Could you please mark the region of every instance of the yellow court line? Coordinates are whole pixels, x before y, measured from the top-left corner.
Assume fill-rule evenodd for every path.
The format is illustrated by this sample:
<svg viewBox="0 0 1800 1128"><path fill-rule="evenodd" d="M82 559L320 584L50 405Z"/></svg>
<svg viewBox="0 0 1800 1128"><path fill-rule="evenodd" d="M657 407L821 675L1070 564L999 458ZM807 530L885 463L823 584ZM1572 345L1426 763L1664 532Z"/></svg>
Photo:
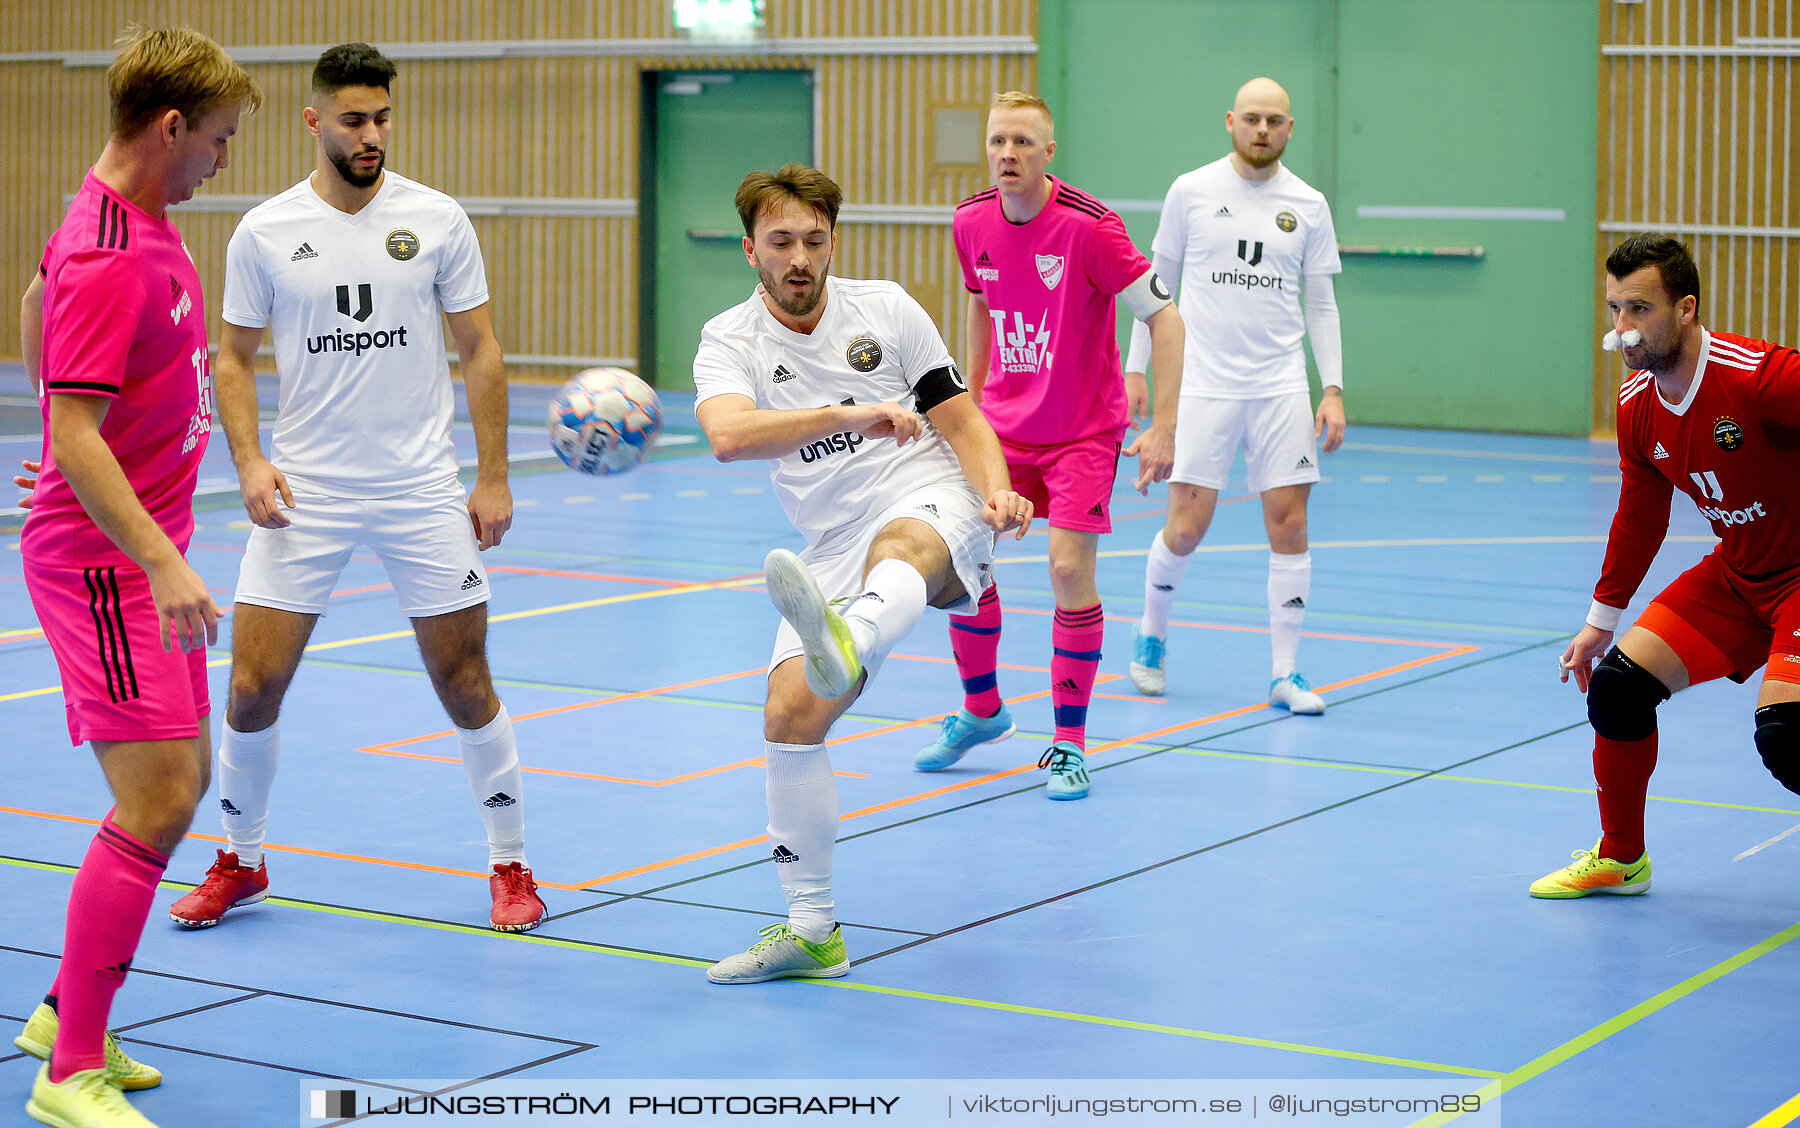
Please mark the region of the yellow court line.
<svg viewBox="0 0 1800 1128"><path fill-rule="evenodd" d="M1279 756L1266 756L1201 749L1176 748L1140 743L1122 746L1125 750L1134 749L1173 751L1183 754L1261 763L1278 763L1421 778L1428 776L1434 779L1593 795L1596 789L1508 780L1431 773L1424 770L1353 764ZM1646 795L1648 800L1714 808L1800 816L1800 810L1655 795Z"/></svg>
<svg viewBox="0 0 1800 1128"><path fill-rule="evenodd" d="M609 597L507 613L490 617L490 623L506 621L638 600L704 591L734 589L763 583L763 576L757 575L625 594ZM373 642L412 638L414 632L409 629L309 645L304 652L309 654ZM0 703L62 692L60 685L0 695ZM227 656L208 661L207 668L215 668L230 664Z"/></svg>
<svg viewBox="0 0 1800 1128"><path fill-rule="evenodd" d="M914 990L843 979L797 980L797 983L972 1008L1319 1056L1467 1077L1499 1078L1497 1071L1213 1031ZM430 920L372 910L268 897L263 904L385 923L393 923L501 941L517 942L698 969L709 966L710 961L614 947L587 941L572 940L531 933L505 933L476 925ZM0 865L72 875L76 868L65 864L39 862L0 856ZM186 891L192 886L163 880L161 888Z"/></svg>
<svg viewBox="0 0 1800 1128"><path fill-rule="evenodd" d="M1380 539L1376 540L1311 541L1311 549L1425 547L1466 547L1520 545L1605 544L1607 536L1570 535L1557 536ZM1268 551L1267 541L1241 544L1199 545L1194 551L1198 553L1216 553ZM1097 558L1127 558L1148 556L1148 548L1098 551ZM1719 538L1709 535L1672 535L1664 538L1664 543L1716 543ZM1047 555L996 557L996 563L1031 563L1048 561Z"/></svg>
<svg viewBox="0 0 1800 1128"><path fill-rule="evenodd" d="M1756 1120L1747 1128L1782 1128L1800 1117L1800 1094L1797 1094L1775 1109Z"/></svg>
<svg viewBox="0 0 1800 1128"><path fill-rule="evenodd" d="M1580 1034L1476 1090L1484 1103L1531 1080L1631 1026L1800 936L1800 923L1796 923L1754 945L1676 984ZM1461 1117L1463 1112L1439 1112L1417 1121L1408 1128L1437 1128Z"/></svg>
<svg viewBox="0 0 1800 1128"><path fill-rule="evenodd" d="M620 603L713 590L728 590L764 583L763 577L759 574L751 577L741 577L624 594L490 616L489 623L496 623ZM306 653L340 648L365 643L413 637L413 630L405 630L311 645L307 647Z"/></svg>

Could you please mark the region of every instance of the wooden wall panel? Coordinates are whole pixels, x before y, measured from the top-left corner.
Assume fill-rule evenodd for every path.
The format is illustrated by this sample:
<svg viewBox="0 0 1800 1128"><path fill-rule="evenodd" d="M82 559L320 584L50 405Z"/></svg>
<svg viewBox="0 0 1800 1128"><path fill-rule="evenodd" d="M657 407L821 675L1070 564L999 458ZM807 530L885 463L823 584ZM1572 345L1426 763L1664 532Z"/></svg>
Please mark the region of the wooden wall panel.
<svg viewBox="0 0 1800 1128"><path fill-rule="evenodd" d="M667 54L400 60L389 167L456 196L631 201L638 183L640 73L645 69L803 67L818 75L819 165L845 187L847 205L946 208L988 183L975 137L967 166L933 165L930 130L934 107L984 107L995 91L1032 86L1036 62L1029 53L735 55L687 43L672 28L669 0L605 0L527 7L403 0L280 0L251 6L234 0L29 2L11 4L0 46L0 96L50 125L36 159L0 166L0 190L10 202L0 245L0 356L17 356L16 301L71 193L105 141L103 68L19 59L20 54L106 51L128 20L196 26L230 48L325 44L360 39L384 45L503 40L667 40ZM542 217L477 215L502 347L513 356L627 359L637 354L638 220L625 216ZM992 0L767 0L767 35L780 38L1032 36L1037 4ZM268 196L297 181L313 167L312 141L300 121L311 65L305 62L247 63L268 98L262 113L247 119L233 145L233 165L202 189L206 195ZM894 278L914 290L954 343L960 338L962 303L946 219L930 225L846 220L839 274ZM182 209L177 219L199 264L216 333L224 247L238 216ZM513 365L515 374L560 378L568 367Z"/></svg>
<svg viewBox="0 0 1800 1128"><path fill-rule="evenodd" d="M1596 244L1596 280L1604 283L1604 255L1630 230L1669 230L1688 242L1701 272L1701 321L1709 327L1800 346L1800 135L1796 132L1794 87L1800 31L1792 0L1649 0L1638 5L1601 0L1600 116L1597 198L1601 229ZM1594 425L1597 432L1612 431L1621 369L1618 357L1595 350ZM1596 340L1608 327L1602 301L1596 301Z"/></svg>

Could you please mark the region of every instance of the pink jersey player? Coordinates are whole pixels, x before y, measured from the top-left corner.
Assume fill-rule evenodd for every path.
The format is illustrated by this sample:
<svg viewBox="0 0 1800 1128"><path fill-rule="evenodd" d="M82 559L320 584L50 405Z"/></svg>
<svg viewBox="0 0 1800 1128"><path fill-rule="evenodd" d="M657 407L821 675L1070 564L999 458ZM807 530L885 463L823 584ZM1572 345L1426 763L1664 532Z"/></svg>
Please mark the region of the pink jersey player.
<svg viewBox="0 0 1800 1128"><path fill-rule="evenodd" d="M1048 518L1050 574L1056 602L1051 669L1054 739L1039 764L1051 773L1045 790L1050 799L1081 799L1090 791L1085 755L1086 716L1104 635L1104 617L1094 580L1097 537L1111 529L1110 500L1120 454L1140 457L1137 489L1167 478L1171 471L1184 335L1180 317L1145 257L1132 245L1116 213L1045 171L1055 151L1052 116L1041 98L1016 91L997 96L989 111L985 147L994 185L958 205L952 232L969 300L967 317L968 381L1002 446L1013 488ZM957 762L972 746L1002 740L1015 730L996 681L1001 614L997 587L989 586L972 616L951 615L951 642L964 689L964 706L946 717L940 737L914 757L919 770L940 770ZM1121 298L1150 329L1158 378L1154 418L1134 444L1120 449L1130 418L1117 341L1116 305Z"/></svg>
<svg viewBox="0 0 1800 1128"><path fill-rule="evenodd" d="M262 98L247 73L210 39L189 29L129 28L108 72L112 133L55 234L21 304L21 347L28 374L39 389L45 435L41 471L20 543L26 588L59 670L71 740L90 743L113 800L71 883L57 978L14 1042L46 1063L33 1084L27 1112L48 1124L150 1125L123 1094L160 1084L160 1071L127 1055L105 1031L114 995L127 978L157 886L207 784L211 759L205 645L216 639L219 608L184 554L194 526L191 501L214 414L200 278L167 212L225 166L242 111Z"/></svg>
<svg viewBox="0 0 1800 1128"><path fill-rule="evenodd" d="M998 186L965 199L954 214L953 235L966 290L983 298L992 324L992 345L982 404L997 434L1014 445L1045 446L1099 435L1119 441L1128 424L1115 319L1115 296L1150 271L1150 264L1131 242L1119 217L1099 201L1052 176L1050 202L1026 224L1011 223L1003 213Z"/></svg>
<svg viewBox="0 0 1800 1128"><path fill-rule="evenodd" d="M48 564L88 566L127 564L130 558L88 516L52 455L48 436L49 397L65 393L110 399L100 431L143 506L177 547L185 552L193 530L192 495L213 422L204 300L197 272L172 221L150 215L105 186L90 172L49 245L41 271L45 280L45 338L40 396L46 434L41 473L20 542L24 554Z"/></svg>

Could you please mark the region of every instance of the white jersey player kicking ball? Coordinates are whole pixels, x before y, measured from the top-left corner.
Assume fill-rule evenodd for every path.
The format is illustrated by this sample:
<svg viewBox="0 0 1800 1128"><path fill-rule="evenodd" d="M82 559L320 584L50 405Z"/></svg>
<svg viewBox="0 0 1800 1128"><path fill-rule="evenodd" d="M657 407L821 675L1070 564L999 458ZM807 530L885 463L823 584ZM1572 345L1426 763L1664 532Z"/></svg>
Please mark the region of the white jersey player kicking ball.
<svg viewBox="0 0 1800 1128"><path fill-rule="evenodd" d="M216 398L253 528L240 574L232 631L232 671L218 777L228 843L200 886L171 907L172 919L192 929L216 925L228 909L262 900L269 889L263 849L269 793L279 758L277 716L310 634L354 548L366 544L379 556L412 624L434 689L456 728L461 758L487 831L492 928L515 932L537 927L545 911L524 856L520 774L511 719L494 691L485 653L488 585L478 551L499 544L513 517L505 447L507 390L479 245L466 215L451 197L383 169L391 116L392 63L367 44L347 44L326 50L314 70L311 104L303 113L318 150L313 174L246 214L228 245ZM454 395L440 327L445 318L457 343L479 455L476 482L465 498L451 435ZM261 451L253 362L265 328L271 329L281 387L271 456Z"/></svg>
<svg viewBox="0 0 1800 1128"><path fill-rule="evenodd" d="M823 740L896 643L912 629L928 605L945 609L970 605L989 583L996 535L1011 529L1023 537L1032 517L1031 503L1013 491L998 440L970 396L934 323L897 283L829 278L841 191L818 170L791 164L745 177L736 196L746 256L762 283L746 301L707 322L695 363L697 417L719 460L766 459L784 511L809 544L800 555L777 549L765 561L769 594L783 616L770 662L765 720L766 793L773 858L788 907L787 921L763 929L764 940L710 968L708 978L722 984L843 976L850 966L833 910L832 858L839 816L836 784Z"/></svg>

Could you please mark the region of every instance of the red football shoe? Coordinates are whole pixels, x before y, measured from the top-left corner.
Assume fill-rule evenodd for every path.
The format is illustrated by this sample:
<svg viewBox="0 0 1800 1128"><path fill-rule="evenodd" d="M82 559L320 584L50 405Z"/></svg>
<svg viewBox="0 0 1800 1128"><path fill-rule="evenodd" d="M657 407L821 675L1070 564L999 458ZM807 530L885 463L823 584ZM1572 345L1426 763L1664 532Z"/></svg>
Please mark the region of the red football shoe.
<svg viewBox="0 0 1800 1128"><path fill-rule="evenodd" d="M520 862L494 866L489 885L492 897L491 927L496 930L511 932L529 931L537 927L546 916L546 908L538 894L531 870L525 869Z"/></svg>
<svg viewBox="0 0 1800 1128"><path fill-rule="evenodd" d="M225 912L233 908L256 903L266 898L268 887L266 861L253 870L240 865L234 852L219 850L216 860L199 886L175 902L169 911L173 921L189 929L207 928L218 924Z"/></svg>

